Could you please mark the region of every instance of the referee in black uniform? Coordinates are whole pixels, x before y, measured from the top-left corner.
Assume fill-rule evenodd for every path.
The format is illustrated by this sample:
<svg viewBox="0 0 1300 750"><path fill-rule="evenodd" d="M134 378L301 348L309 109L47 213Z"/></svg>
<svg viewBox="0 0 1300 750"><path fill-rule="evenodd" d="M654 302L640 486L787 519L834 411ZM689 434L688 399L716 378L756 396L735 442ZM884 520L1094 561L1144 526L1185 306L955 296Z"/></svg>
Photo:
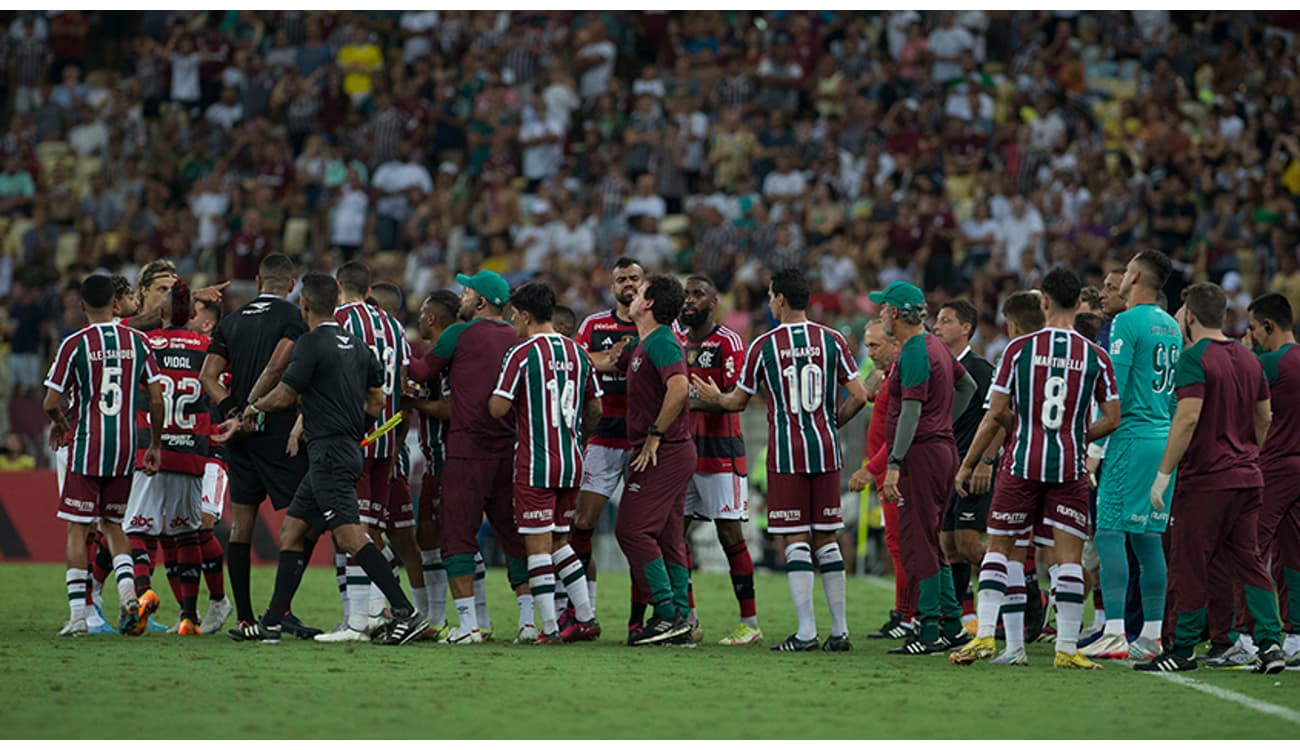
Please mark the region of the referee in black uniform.
<svg viewBox="0 0 1300 750"><path fill-rule="evenodd" d="M356 485L363 469L360 442L384 406L382 365L362 341L339 327L333 316L340 295L337 281L326 273L314 272L304 275L300 303L310 331L295 344L291 362L273 391L246 406L243 416L244 422L257 421L263 414L290 410L301 399L309 468L294 495L280 532L280 557L273 599L261 622L242 626L230 636L236 640L279 641L283 617L301 580L306 562L303 542L311 532L329 528L339 549L355 558L388 599L395 621L381 645L403 645L428 629L428 623L412 606L379 549L371 542L360 522Z"/></svg>
<svg viewBox="0 0 1300 750"><path fill-rule="evenodd" d="M977 391L965 410L952 424L959 457L964 457L969 449L983 416L985 399L994 374L992 365L972 350L969 343L978 322L977 311L970 302L960 298L943 304L936 318L935 333L976 382ZM957 599L963 603L966 599L973 572L982 561L985 549L983 538L992 495L991 489L987 492L962 495L954 490L942 521L940 538L943 551L951 566ZM986 462L979 468L991 473L992 465Z"/></svg>
<svg viewBox="0 0 1300 750"><path fill-rule="evenodd" d="M308 331L298 308L284 299L295 286L294 262L282 254L270 254L262 261L257 279L260 295L220 321L215 331L199 377L206 394L217 407L222 421L237 417L252 400L269 392L279 381L290 360L295 341ZM254 431L237 433L227 442L226 457L230 486L232 520L227 555L231 590L241 626L255 621L250 592L251 544L257 519L258 505L269 496L275 510L287 508L307 468L306 455L290 456L286 451L296 412L291 410L267 416ZM306 639L322 631L307 627L290 614L284 619L285 630ZM221 376L228 368L231 372L229 389L221 383ZM315 536L307 545L314 546Z"/></svg>

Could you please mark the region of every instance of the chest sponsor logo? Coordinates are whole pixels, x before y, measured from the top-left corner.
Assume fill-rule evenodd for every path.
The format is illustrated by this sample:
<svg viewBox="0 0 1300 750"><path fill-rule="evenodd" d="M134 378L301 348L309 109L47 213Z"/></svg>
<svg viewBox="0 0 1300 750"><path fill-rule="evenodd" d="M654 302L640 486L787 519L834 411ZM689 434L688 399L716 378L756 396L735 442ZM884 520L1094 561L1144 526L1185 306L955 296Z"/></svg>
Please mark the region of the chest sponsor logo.
<svg viewBox="0 0 1300 750"><path fill-rule="evenodd" d="M343 335L336 335L336 339L338 340L338 348L343 349L352 349L351 337Z"/></svg>

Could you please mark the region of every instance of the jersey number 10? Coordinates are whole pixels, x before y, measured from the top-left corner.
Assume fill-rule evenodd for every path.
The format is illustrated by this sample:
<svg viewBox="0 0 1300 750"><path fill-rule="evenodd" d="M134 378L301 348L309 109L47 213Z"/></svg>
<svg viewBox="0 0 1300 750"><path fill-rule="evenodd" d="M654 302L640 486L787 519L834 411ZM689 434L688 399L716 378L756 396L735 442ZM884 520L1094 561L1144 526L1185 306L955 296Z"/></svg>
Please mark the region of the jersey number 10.
<svg viewBox="0 0 1300 750"><path fill-rule="evenodd" d="M824 392L823 373L815 364L809 363L797 369L793 364L782 370L787 392L787 401L792 414L810 413L822 408Z"/></svg>

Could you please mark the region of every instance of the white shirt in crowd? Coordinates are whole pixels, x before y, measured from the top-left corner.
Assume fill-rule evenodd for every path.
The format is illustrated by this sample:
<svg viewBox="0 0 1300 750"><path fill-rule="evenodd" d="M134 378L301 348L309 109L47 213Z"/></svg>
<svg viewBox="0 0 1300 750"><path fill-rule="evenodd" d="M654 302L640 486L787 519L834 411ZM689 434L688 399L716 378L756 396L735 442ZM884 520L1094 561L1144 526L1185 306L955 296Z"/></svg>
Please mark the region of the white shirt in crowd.
<svg viewBox="0 0 1300 750"><path fill-rule="evenodd" d="M366 191L354 189L345 183L340 188L340 196L330 216L330 245L338 246L359 247L362 242L367 219L367 209L370 201Z"/></svg>
<svg viewBox="0 0 1300 750"><path fill-rule="evenodd" d="M975 40L968 30L959 25L955 24L948 28L937 28L928 37L928 51L937 58L942 57L959 58L964 52L974 52ZM960 62L936 61L932 68L931 75L933 82L942 82L963 76L963 70Z"/></svg>
<svg viewBox="0 0 1300 750"><path fill-rule="evenodd" d="M406 11L401 14L399 25L405 39L403 47L403 60L409 64L415 60L428 55L432 50L433 42L428 32L436 28L441 17L437 11Z"/></svg>
<svg viewBox="0 0 1300 750"><path fill-rule="evenodd" d="M173 101L195 102L200 99L200 86L199 75L200 55L196 52L187 55L173 54L170 59L171 65L171 74L170 97Z"/></svg>
<svg viewBox="0 0 1300 750"><path fill-rule="evenodd" d="M227 105L219 101L209 106L204 117L210 122L219 126L228 134L243 118L244 114L242 104L238 103Z"/></svg>
<svg viewBox="0 0 1300 750"><path fill-rule="evenodd" d="M973 216L967 218L961 223L960 228L967 252L988 253L992 252L992 243L997 241L998 223L990 217L980 221ZM991 238L991 240L985 241L984 238Z"/></svg>
<svg viewBox="0 0 1300 750"><path fill-rule="evenodd" d="M564 221L556 220L547 224L550 248L570 262L576 262L593 254L595 249L595 234L587 222L581 222L571 229Z"/></svg>
<svg viewBox="0 0 1300 750"><path fill-rule="evenodd" d="M1020 269L1020 257L1026 251L1037 254L1038 250L1035 239L1041 240L1045 229L1043 221L1037 209L1027 205L1022 217L1016 217L1013 211L1008 213L998 224L998 240L1005 246L1005 270L1010 273L1018 273Z"/></svg>
<svg viewBox="0 0 1300 750"><path fill-rule="evenodd" d="M524 177L530 180L540 180L555 174L559 169L563 160L563 140L566 134L566 128L559 118L550 116L549 112L544 116L525 117L519 133L520 142L544 136L554 136L560 140L525 146L522 150L522 172Z"/></svg>
<svg viewBox="0 0 1300 750"><path fill-rule="evenodd" d="M383 163L376 171L370 184L380 192L396 194L380 198L376 203L376 211L381 215L398 219L406 219L407 201L404 193L414 187L428 195L433 189L432 179L426 167L418 163L393 160Z"/></svg>
<svg viewBox="0 0 1300 750"><path fill-rule="evenodd" d="M220 239L221 221L229 207L229 199L224 193L216 192L201 192L191 200L191 212L199 221L197 242L199 247L211 247Z"/></svg>
<svg viewBox="0 0 1300 750"><path fill-rule="evenodd" d="M604 57L604 61L588 69L581 74L579 85L582 99L591 99L606 93L609 80L614 70L617 53L617 47L610 41L598 41L583 46L577 53L577 58Z"/></svg>
<svg viewBox="0 0 1300 750"><path fill-rule="evenodd" d="M642 215L650 215L661 221L666 214L666 203L663 198L658 195L642 196L633 195L628 201L625 208L625 214L629 216Z"/></svg>
<svg viewBox="0 0 1300 750"><path fill-rule="evenodd" d="M945 115L955 117L967 122L978 120L993 121L995 113L995 103L992 97L986 93L980 92L977 97L978 105L978 111L972 111L970 96L966 93L952 92L947 98L945 105Z"/></svg>
<svg viewBox="0 0 1300 750"><path fill-rule="evenodd" d="M803 173L796 169L784 174L778 171L772 171L764 179L762 190L764 196L770 200L781 200L802 194L806 189L806 181Z"/></svg>
<svg viewBox="0 0 1300 750"><path fill-rule="evenodd" d="M659 268L674 261L676 252L671 240L665 235L657 233L651 233L631 232L628 238L626 246L626 252L628 256L637 259L647 270Z"/></svg>

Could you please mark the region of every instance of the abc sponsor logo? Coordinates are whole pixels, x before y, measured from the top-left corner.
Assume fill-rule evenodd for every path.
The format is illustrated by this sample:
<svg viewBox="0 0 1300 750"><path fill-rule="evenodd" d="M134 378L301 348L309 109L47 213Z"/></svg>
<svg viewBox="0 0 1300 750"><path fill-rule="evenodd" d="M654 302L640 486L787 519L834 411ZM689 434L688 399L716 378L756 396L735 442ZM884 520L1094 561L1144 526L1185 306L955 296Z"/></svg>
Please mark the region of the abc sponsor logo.
<svg viewBox="0 0 1300 750"><path fill-rule="evenodd" d="M138 528L151 528L154 524L154 518L141 515L137 515L132 518L128 524L129 527Z"/></svg>
<svg viewBox="0 0 1300 750"><path fill-rule="evenodd" d="M169 529L176 529L189 528L191 525L187 519L179 517L173 517L169 523Z"/></svg>

